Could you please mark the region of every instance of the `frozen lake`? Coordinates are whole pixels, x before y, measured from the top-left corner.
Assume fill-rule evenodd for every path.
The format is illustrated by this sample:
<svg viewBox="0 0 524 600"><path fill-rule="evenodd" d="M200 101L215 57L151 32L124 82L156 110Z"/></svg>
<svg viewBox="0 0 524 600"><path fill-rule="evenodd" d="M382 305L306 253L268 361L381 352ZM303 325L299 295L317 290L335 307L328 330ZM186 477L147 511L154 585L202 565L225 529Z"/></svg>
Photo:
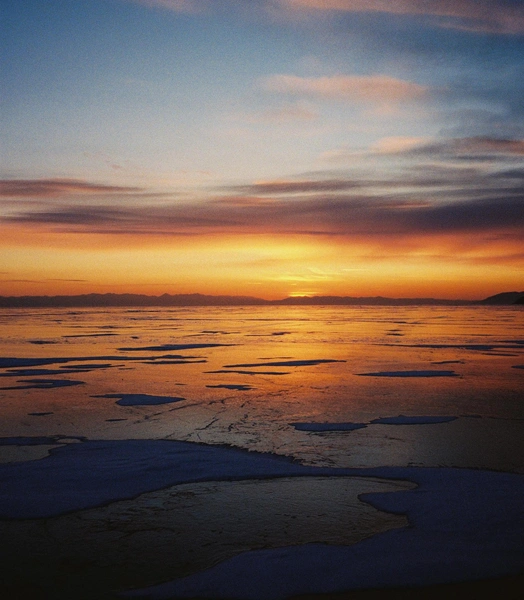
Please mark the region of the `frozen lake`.
<svg viewBox="0 0 524 600"><path fill-rule="evenodd" d="M275 307L5 310L1 312L0 367L0 535L9 588L49 593L55 598L110 598L131 589L136 597L285 598L298 594L331 592L379 586L425 585L516 574L524 570L523 526L524 432L524 309L520 307ZM380 556L395 547L387 567Z"/></svg>

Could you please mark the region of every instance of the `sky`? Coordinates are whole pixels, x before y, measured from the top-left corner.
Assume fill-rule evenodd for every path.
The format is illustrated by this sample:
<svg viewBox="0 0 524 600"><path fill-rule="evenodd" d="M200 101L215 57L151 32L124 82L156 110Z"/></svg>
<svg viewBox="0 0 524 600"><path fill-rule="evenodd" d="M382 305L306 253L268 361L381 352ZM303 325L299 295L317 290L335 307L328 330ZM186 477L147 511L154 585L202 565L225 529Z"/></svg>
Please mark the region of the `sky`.
<svg viewBox="0 0 524 600"><path fill-rule="evenodd" d="M307 295L422 297L478 299L503 291L524 290L524 0L141 0L0 0L1 33L0 296L100 293L192 293L246 295L270 299Z"/></svg>

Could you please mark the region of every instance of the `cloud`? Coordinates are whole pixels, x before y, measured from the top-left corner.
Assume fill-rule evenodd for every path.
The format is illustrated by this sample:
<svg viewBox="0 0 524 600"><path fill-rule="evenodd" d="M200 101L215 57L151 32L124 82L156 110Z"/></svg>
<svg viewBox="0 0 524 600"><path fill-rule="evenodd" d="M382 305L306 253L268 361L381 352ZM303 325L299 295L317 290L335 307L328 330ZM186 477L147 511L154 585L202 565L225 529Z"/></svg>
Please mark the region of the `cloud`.
<svg viewBox="0 0 524 600"><path fill-rule="evenodd" d="M240 0L127 0L151 8L160 8L179 13L196 14L216 10L235 10L240 13L265 11L269 16L306 14L311 12L328 14L344 12L349 13L378 13L411 16L419 16L430 18L433 25L442 28L463 30L480 33L494 33L508 35L524 33L524 7L521 0L347 0L251 0L247 2Z"/></svg>
<svg viewBox="0 0 524 600"><path fill-rule="evenodd" d="M104 206L83 206L81 207L70 205L60 209L21 212L14 216L5 217L6 221L18 222L23 223L77 226L85 226L100 225L103 227L109 223L124 226L124 221L133 220L133 210L129 208L115 209Z"/></svg>
<svg viewBox="0 0 524 600"><path fill-rule="evenodd" d="M144 5L148 7L154 8L158 7L176 12L190 14L197 14L207 10L212 6L210 0L130 0L135 3Z"/></svg>
<svg viewBox="0 0 524 600"><path fill-rule="evenodd" d="M93 183L72 179L34 179L30 180L0 180L0 197L20 197L41 198L54 197L73 194L104 194L134 192L139 192L141 188L116 186Z"/></svg>
<svg viewBox="0 0 524 600"><path fill-rule="evenodd" d="M491 174L489 178L498 179L504 179L519 180L524 182L524 168L519 168L515 169L511 169L498 172Z"/></svg>
<svg viewBox="0 0 524 600"><path fill-rule="evenodd" d="M414 148L420 147L422 144L427 142L427 138L402 136L395 136L393 137L388 137L380 139L371 146L371 150L379 153L380 154L389 154L408 151Z"/></svg>
<svg viewBox="0 0 524 600"><path fill-rule="evenodd" d="M425 95L428 90L426 86L384 75L361 76L345 75L339 75L328 77L302 77L293 75L277 74L264 79L260 83L262 88L270 92L309 98L317 98L347 101L359 103L395 103L417 99Z"/></svg>
<svg viewBox="0 0 524 600"><path fill-rule="evenodd" d="M159 203L142 189L139 202L135 202L136 193L123 194L131 201L114 204L114 188L85 181L68 181L65 189L88 191L80 203L77 197L64 194L58 205L54 197L46 197L52 182L62 191L63 180L18 180L14 190L21 194L41 193L39 204L17 202L0 220L3 231L23 243L26 238L31 244L38 234L44 234L47 240L82 240L84 234L100 236L112 245L171 242L177 238L196 239L225 235L230 239L247 235L323 238L335 243L348 243L384 249L402 248L407 252L446 245L460 253L470 246L481 249L497 248L509 255L520 252L520 240L524 238L524 189L522 168L510 168L503 161L486 168L485 164L430 162L426 164L410 165L394 177L388 169L371 177L330 176L326 173L311 173L300 178L263 181L219 189L194 202L166 197ZM493 146L504 152L521 153L520 145L498 140L467 140L458 145L470 151L472 147L491 152ZM457 140L439 142L437 156L441 146L454 148ZM110 192L93 195L101 188L109 187Z"/></svg>
<svg viewBox="0 0 524 600"><path fill-rule="evenodd" d="M3 280L7 283L31 283L44 284L50 282L61 282L82 283L86 283L90 281L86 279L76 279L54 278L46 278L38 280L24 279L9 279Z"/></svg>
<svg viewBox="0 0 524 600"><path fill-rule="evenodd" d="M71 282L80 283L89 282L89 280L85 279L75 279L57 278L50 278L45 281L54 281L67 282Z"/></svg>
<svg viewBox="0 0 524 600"><path fill-rule="evenodd" d="M245 194L260 195L309 193L328 192L342 191L357 188L361 186L360 182L348 179L332 179L330 180L281 180L264 182L260 182L245 186L236 186L230 189L238 193Z"/></svg>
<svg viewBox="0 0 524 600"><path fill-rule="evenodd" d="M447 113L447 123L440 133L450 137L468 137L481 136L485 137L520 138L524 137L524 106L518 105L524 95L524 86L519 80L524 78L517 78L511 82L507 81L503 84L493 84L492 89L496 90L499 95L498 103L507 107L503 110L491 110L475 108L464 108ZM475 90L465 90L456 89L460 86L448 86L460 99L469 98L470 104L477 104L484 101ZM516 101L517 96L521 99Z"/></svg>
<svg viewBox="0 0 524 600"><path fill-rule="evenodd" d="M492 187L494 179L516 180L522 177L522 158L524 154L524 140L520 139L485 137L476 137L441 139L406 137L387 137L378 140L367 147L357 150L346 146L325 151L318 156L320 161L339 166L364 165L373 161L385 161L384 165L393 159L404 159L405 170L402 177L394 179L381 179L378 171L373 176L375 184L393 186L430 184L436 186L462 185L465 194L471 194L472 186L488 188ZM491 173L488 178L481 179Z"/></svg>
<svg viewBox="0 0 524 600"><path fill-rule="evenodd" d="M460 234L488 235L512 233L524 236L524 193L503 194L452 202L415 201L406 196L395 197L318 193L311 196L274 199L270 202L257 202L252 198L247 202L218 203L214 200L195 204L175 204L159 207L129 207L116 210L105 207L79 207L71 205L58 210L23 212L2 218L4 224L21 224L44 227L55 231L106 234L157 235L206 235L224 234L313 235L342 237L350 239L371 240L378 237L426 237Z"/></svg>
<svg viewBox="0 0 524 600"><path fill-rule="evenodd" d="M507 229L509 231L517 229L524 233L524 194L516 197L508 198L503 197L461 202L428 207L413 215L414 230L425 233L482 232L493 232Z"/></svg>
<svg viewBox="0 0 524 600"><path fill-rule="evenodd" d="M393 150L393 152L413 155L434 157L469 158L476 159L484 157L490 159L505 156L510 157L524 156L524 140L518 139L508 139L488 137L468 137L466 138L457 138L434 142L426 144L416 145L403 149Z"/></svg>
<svg viewBox="0 0 524 600"><path fill-rule="evenodd" d="M366 13L386 13L400 15L419 15L433 18L433 23L439 27L486 33L517 34L524 32L524 6L520 0L433 0L429 1L425 0L279 0L280 6L289 11L355 12Z"/></svg>
<svg viewBox="0 0 524 600"><path fill-rule="evenodd" d="M276 123L284 123L294 121L312 121L318 118L318 112L310 105L303 103L293 103L277 108L268 110L263 113L263 115L266 119Z"/></svg>

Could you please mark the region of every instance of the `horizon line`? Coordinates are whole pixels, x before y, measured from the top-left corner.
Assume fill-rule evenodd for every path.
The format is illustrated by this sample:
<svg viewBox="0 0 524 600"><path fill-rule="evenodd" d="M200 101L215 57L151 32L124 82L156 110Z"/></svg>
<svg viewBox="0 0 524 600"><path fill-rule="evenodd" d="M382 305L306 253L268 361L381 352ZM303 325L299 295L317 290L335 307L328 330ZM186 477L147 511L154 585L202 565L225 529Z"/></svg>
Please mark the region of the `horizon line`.
<svg viewBox="0 0 524 600"><path fill-rule="evenodd" d="M514 305L524 303L524 292L510 291L472 300L458 298L454 299L430 297L392 297L380 295L370 296L311 295L291 296L279 299L270 300L253 296L239 295L214 295L195 292L189 293L152 295L136 293L96 292L77 294L0 296L0 308L89 307L162 306L241 306L302 305L400 305L430 304L439 305L471 305L486 303Z"/></svg>

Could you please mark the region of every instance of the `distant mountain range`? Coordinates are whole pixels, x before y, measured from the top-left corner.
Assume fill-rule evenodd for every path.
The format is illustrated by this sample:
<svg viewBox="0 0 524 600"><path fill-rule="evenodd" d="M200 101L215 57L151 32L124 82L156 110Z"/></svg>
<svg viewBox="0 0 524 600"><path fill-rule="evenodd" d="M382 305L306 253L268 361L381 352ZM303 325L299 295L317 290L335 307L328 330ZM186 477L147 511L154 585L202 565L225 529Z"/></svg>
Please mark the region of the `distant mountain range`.
<svg viewBox="0 0 524 600"><path fill-rule="evenodd" d="M429 305L458 306L463 305L505 305L524 304L524 291L520 292L505 292L477 301L439 299L435 298L392 298L380 296L368 297L336 296L290 297L284 299L271 301L249 296L218 296L198 294L187 294L152 296L137 294L93 294L50 296L14 296L8 297L0 296L0 308L26 308L69 307L73 308L88 307L151 307L202 306L307 306L361 305L384 306Z"/></svg>

